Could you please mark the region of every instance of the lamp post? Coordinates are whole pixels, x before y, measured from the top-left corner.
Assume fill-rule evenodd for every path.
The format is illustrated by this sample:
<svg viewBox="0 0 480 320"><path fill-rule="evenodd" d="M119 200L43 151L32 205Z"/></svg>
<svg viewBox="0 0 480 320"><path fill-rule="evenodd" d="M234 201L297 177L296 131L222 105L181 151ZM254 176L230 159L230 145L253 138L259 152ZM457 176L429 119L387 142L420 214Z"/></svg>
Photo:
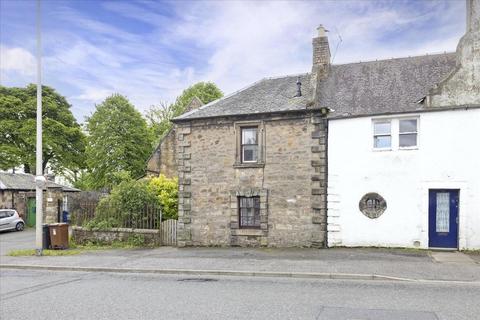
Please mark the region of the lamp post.
<svg viewBox="0 0 480 320"><path fill-rule="evenodd" d="M41 4L40 0L37 0L37 27L37 101L36 128L36 176L35 180L36 188L36 239L35 244L37 256L41 256L43 251L42 234L43 206L43 189L45 185L45 179L43 175L42 158L42 97L41 74Z"/></svg>

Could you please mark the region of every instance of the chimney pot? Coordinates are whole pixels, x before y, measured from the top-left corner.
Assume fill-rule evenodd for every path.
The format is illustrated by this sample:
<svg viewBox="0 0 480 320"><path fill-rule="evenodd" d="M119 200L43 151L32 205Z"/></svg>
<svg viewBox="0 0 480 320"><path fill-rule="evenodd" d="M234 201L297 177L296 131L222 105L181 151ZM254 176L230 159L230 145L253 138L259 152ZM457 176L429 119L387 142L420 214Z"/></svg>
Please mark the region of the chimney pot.
<svg viewBox="0 0 480 320"><path fill-rule="evenodd" d="M300 77L297 77L296 86L297 84L297 92L295 96L295 97L299 97L302 96L301 87L302 84L300 80Z"/></svg>
<svg viewBox="0 0 480 320"><path fill-rule="evenodd" d="M326 32L327 32L329 31L325 29L323 25L319 25L317 28L318 33L318 37L326 37Z"/></svg>

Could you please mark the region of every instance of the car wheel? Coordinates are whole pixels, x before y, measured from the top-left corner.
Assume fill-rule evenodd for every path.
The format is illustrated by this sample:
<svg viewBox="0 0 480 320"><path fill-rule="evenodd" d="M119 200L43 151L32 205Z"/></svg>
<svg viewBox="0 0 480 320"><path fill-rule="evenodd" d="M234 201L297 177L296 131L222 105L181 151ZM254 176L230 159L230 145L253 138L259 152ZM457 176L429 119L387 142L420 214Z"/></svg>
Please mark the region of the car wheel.
<svg viewBox="0 0 480 320"><path fill-rule="evenodd" d="M16 224L16 228L14 228L18 231L23 231L24 229L24 223L20 222Z"/></svg>

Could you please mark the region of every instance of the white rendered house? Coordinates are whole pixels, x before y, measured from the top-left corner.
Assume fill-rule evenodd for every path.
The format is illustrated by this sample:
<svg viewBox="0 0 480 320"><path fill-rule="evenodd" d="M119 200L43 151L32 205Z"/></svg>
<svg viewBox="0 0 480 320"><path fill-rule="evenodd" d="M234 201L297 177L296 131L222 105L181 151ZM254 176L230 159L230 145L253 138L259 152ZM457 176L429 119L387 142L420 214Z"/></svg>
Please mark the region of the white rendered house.
<svg viewBox="0 0 480 320"><path fill-rule="evenodd" d="M461 249L480 249L480 0L467 0L467 31L460 41L455 54L399 59L366 63L358 67L360 76L354 77L350 84L349 106L324 104L334 109L328 121L328 200L327 237L329 246L378 246Z"/></svg>

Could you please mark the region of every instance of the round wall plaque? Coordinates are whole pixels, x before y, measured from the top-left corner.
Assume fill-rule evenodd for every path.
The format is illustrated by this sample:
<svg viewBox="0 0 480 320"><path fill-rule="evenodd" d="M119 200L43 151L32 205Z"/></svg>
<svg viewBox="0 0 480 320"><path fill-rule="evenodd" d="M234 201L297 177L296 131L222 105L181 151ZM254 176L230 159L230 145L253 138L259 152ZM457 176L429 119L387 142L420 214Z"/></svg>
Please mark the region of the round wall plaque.
<svg viewBox="0 0 480 320"><path fill-rule="evenodd" d="M359 208L362 213L366 216L371 219L375 219L379 217L383 214L387 207L386 201L383 197L376 193L366 193L361 199L359 203Z"/></svg>

